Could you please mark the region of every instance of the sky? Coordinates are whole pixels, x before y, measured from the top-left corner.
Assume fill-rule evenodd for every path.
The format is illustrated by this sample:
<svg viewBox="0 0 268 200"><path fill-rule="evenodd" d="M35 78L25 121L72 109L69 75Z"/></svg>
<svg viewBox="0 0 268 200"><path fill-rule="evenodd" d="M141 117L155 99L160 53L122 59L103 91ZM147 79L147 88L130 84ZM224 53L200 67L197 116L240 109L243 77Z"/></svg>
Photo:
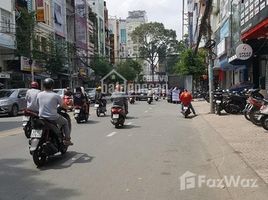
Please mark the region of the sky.
<svg viewBox="0 0 268 200"><path fill-rule="evenodd" d="M145 10L147 13L148 21L159 22L163 23L166 29L172 29L176 31L178 39L181 39L182 15L182 0L106 0L109 16L115 16L123 19L128 16L128 11L139 10Z"/></svg>

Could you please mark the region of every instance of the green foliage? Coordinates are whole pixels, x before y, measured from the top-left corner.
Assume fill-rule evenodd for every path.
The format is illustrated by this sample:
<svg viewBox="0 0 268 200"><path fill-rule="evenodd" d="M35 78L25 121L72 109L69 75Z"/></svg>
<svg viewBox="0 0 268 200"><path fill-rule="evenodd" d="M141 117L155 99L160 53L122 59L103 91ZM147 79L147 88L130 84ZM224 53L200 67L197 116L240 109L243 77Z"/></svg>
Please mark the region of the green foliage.
<svg viewBox="0 0 268 200"><path fill-rule="evenodd" d="M100 77L104 77L107 74L113 69L111 64L105 59L97 56L95 56L91 63L92 68L95 72L95 76L96 75Z"/></svg>
<svg viewBox="0 0 268 200"><path fill-rule="evenodd" d="M30 57L30 41L33 35L35 22L35 14L34 12L30 13L28 13L28 10L24 8L20 8L21 15L20 18L17 19L16 24L16 37L17 51L17 55L28 57Z"/></svg>
<svg viewBox="0 0 268 200"><path fill-rule="evenodd" d="M206 52L204 51L199 51L197 55L195 55L193 50L191 49L186 49L181 53L180 60L177 64L176 72L182 75L193 75L193 77L195 80L199 78L202 75L206 73L206 62L205 64Z"/></svg>
<svg viewBox="0 0 268 200"><path fill-rule="evenodd" d="M118 73L119 73L123 76L128 80L129 80L133 81L142 71L142 65L138 62L132 59L127 59L126 61L122 62L118 65L117 69L116 69Z"/></svg>
<svg viewBox="0 0 268 200"><path fill-rule="evenodd" d="M178 43L176 39L176 32L173 30L165 29L164 25L162 23L154 22L149 22L151 23L146 23L139 26L132 32L131 37L134 42L138 44L140 57L142 57L150 63L152 73L154 73L154 71L156 67L158 62L161 61L165 60L166 56L172 54L177 51L176 50Z"/></svg>

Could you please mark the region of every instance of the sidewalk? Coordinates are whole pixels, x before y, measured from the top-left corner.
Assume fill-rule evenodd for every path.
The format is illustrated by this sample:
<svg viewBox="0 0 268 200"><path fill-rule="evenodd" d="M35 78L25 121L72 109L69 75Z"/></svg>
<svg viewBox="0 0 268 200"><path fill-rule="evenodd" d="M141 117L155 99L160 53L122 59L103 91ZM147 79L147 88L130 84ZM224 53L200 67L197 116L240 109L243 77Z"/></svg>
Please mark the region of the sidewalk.
<svg viewBox="0 0 268 200"><path fill-rule="evenodd" d="M209 114L209 104L205 101L194 101L193 105L199 117L201 117L216 131L229 143L236 153L240 154L241 158L268 184L268 131L265 131L262 127L258 127L254 125L249 121L246 120L243 115L230 115L224 114L220 116L213 114Z"/></svg>

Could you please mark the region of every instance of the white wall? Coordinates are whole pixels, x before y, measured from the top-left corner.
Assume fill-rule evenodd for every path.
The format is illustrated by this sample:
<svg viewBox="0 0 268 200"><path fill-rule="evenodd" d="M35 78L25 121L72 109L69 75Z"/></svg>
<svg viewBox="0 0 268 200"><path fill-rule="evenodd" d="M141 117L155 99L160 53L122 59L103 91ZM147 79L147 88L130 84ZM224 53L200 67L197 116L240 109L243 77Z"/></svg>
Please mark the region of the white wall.
<svg viewBox="0 0 268 200"><path fill-rule="evenodd" d="M10 12L14 11L13 10L13 6L12 5L14 1L12 0L0 0L0 8L1 8Z"/></svg>

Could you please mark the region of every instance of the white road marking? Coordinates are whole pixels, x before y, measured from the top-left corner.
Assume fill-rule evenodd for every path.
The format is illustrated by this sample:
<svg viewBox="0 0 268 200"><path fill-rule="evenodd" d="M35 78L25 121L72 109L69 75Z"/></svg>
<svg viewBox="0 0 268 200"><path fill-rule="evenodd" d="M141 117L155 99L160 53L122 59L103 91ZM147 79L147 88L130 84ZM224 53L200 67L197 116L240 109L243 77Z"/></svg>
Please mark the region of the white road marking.
<svg viewBox="0 0 268 200"><path fill-rule="evenodd" d="M23 133L23 131L22 127L18 128L11 129L4 131L0 131L0 138L3 138L9 136L21 134Z"/></svg>
<svg viewBox="0 0 268 200"><path fill-rule="evenodd" d="M125 125L132 125L133 123L134 122L129 122Z"/></svg>
<svg viewBox="0 0 268 200"><path fill-rule="evenodd" d="M146 110L145 113L148 113L148 110Z"/></svg>
<svg viewBox="0 0 268 200"><path fill-rule="evenodd" d="M105 137L111 137L115 135L116 133L117 135L117 132L113 132L109 134Z"/></svg>
<svg viewBox="0 0 268 200"><path fill-rule="evenodd" d="M152 110L152 107L149 107L150 110Z"/></svg>
<svg viewBox="0 0 268 200"><path fill-rule="evenodd" d="M78 154L77 154L73 157L62 164L62 166L69 166L73 163L80 158L86 154L80 154L82 153Z"/></svg>

